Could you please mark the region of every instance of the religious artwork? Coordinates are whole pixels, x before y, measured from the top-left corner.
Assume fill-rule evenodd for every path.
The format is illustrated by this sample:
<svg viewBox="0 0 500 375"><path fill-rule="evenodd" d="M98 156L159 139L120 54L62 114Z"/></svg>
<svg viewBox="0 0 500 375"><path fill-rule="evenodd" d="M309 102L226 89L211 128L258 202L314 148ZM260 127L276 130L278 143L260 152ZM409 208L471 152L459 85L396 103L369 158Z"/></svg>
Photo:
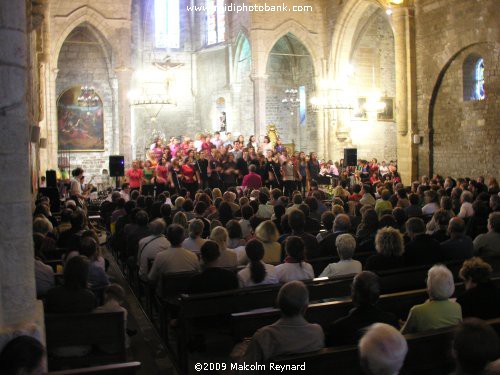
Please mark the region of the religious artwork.
<svg viewBox="0 0 500 375"><path fill-rule="evenodd" d="M271 124L267 125L267 135L270 139L270 143L274 146L276 143L277 139L279 139L279 137L276 126L275 124Z"/></svg>
<svg viewBox="0 0 500 375"><path fill-rule="evenodd" d="M91 100L86 101L82 99L82 86L74 86L62 92L57 101L58 127L58 146L59 150L70 151L104 151L103 103L99 96L94 92Z"/></svg>
<svg viewBox="0 0 500 375"><path fill-rule="evenodd" d="M368 114L365 108L367 100L367 98L365 97L358 97L357 106L354 111L354 112L353 116L355 120L367 120L368 118Z"/></svg>
<svg viewBox="0 0 500 375"><path fill-rule="evenodd" d="M389 97L385 97L381 98L381 100L384 104L385 102L385 107L383 111L377 114L377 120L380 121L393 121L394 119L394 99Z"/></svg>
<svg viewBox="0 0 500 375"><path fill-rule="evenodd" d="M216 101L216 107L217 111L219 114L218 123L219 131L222 132L226 132L227 130L226 114L225 110L226 104L225 98L221 97L219 97Z"/></svg>

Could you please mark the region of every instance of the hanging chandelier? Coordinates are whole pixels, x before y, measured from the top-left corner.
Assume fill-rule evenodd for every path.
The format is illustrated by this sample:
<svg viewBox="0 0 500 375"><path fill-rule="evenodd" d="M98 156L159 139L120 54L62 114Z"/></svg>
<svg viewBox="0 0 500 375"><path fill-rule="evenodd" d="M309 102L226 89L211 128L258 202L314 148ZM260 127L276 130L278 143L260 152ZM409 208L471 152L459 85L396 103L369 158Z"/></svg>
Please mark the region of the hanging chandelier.
<svg viewBox="0 0 500 375"><path fill-rule="evenodd" d="M300 99L298 96L298 90L296 89L290 88L292 89L287 89L283 92L285 92L285 97L281 100L282 104L286 106L287 109L293 117L294 114L294 110L300 105Z"/></svg>
<svg viewBox="0 0 500 375"><path fill-rule="evenodd" d="M317 94L311 98L310 102L314 111L327 110L349 110L353 109L352 100L351 96L346 87L332 80L324 80L320 82L319 90L315 93Z"/></svg>
<svg viewBox="0 0 500 375"><path fill-rule="evenodd" d="M94 87L90 86L82 86L81 89L80 94L77 99L78 105L82 107L92 107L98 105L98 104L100 100L98 96L95 92L95 91Z"/></svg>

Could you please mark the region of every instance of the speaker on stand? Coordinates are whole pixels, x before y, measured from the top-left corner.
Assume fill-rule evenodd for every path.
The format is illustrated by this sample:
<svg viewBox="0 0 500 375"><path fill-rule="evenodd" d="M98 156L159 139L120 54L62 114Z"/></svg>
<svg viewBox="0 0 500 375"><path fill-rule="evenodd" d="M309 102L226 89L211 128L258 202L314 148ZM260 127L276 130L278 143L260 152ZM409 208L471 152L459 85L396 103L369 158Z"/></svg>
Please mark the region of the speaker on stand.
<svg viewBox="0 0 500 375"><path fill-rule="evenodd" d="M355 166L357 165L357 148L345 148L344 151L344 167Z"/></svg>
<svg viewBox="0 0 500 375"><path fill-rule="evenodd" d="M116 188L118 188L118 177L120 177L124 176L124 156L120 155L110 155L109 158L109 169L110 177L115 177Z"/></svg>

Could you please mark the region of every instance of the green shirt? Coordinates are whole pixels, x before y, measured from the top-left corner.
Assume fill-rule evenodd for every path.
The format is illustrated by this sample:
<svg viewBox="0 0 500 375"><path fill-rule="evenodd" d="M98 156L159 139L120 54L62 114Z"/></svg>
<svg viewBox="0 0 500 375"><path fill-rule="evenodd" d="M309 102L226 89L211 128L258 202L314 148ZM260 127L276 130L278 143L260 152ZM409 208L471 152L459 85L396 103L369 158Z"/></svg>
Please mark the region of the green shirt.
<svg viewBox="0 0 500 375"><path fill-rule="evenodd" d="M375 206L375 210L379 218L387 211L391 211L391 213L393 209L392 204L389 200L385 201L381 199L379 199L378 201L377 199Z"/></svg>
<svg viewBox="0 0 500 375"><path fill-rule="evenodd" d="M415 333L437 329L446 327L456 325L462 321L462 316L461 305L448 299L439 301L433 300L429 300L422 304L413 306L410 311L406 322L400 332L404 334L411 333Z"/></svg>

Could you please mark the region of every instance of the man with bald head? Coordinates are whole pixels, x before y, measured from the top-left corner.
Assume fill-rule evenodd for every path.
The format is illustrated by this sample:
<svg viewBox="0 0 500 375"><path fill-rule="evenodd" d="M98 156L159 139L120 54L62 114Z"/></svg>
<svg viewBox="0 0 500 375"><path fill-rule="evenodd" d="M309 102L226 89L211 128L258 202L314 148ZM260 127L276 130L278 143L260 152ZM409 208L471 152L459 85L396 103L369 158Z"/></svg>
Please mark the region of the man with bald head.
<svg viewBox="0 0 500 375"><path fill-rule="evenodd" d="M259 329L253 336L244 354L240 359L248 363L264 363L271 358L284 354L292 354L309 352L318 350L324 347L324 336L322 328L317 324L308 323L304 317L307 308L309 303L309 295L308 290L304 284L300 281L291 281L282 286L277 297L277 304L281 312L281 318L273 324Z"/></svg>
<svg viewBox="0 0 500 375"><path fill-rule="evenodd" d="M455 260L463 260L471 258L473 255L474 248L472 239L465 234L465 224L464 220L458 217L454 217L449 221L448 228L448 234L450 239L441 243L441 249L444 261Z"/></svg>
<svg viewBox="0 0 500 375"><path fill-rule="evenodd" d="M320 253L322 257L331 256L337 256L336 240L339 235L350 233L351 225L349 216L345 214L337 214L334 220L333 228L333 232L325 237L319 244L320 248Z"/></svg>

